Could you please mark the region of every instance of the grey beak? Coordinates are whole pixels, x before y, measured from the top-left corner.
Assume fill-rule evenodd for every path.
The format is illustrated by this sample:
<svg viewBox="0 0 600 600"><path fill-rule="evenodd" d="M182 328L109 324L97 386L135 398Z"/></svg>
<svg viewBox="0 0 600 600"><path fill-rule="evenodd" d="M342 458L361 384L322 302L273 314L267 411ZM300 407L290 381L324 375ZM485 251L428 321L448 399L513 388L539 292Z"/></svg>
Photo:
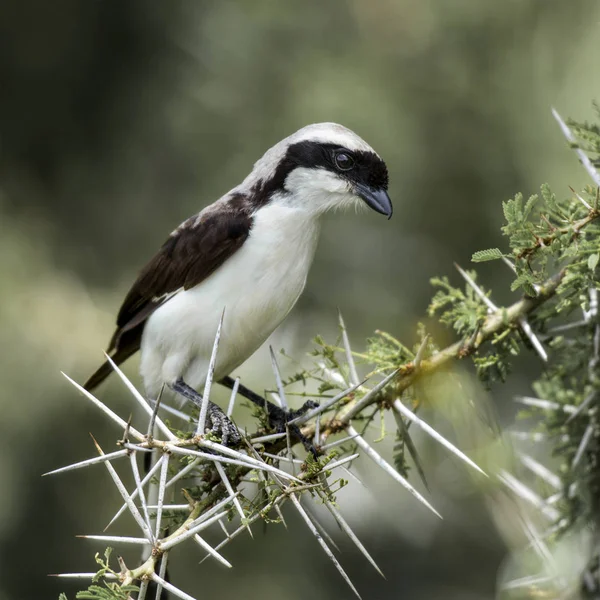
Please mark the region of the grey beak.
<svg viewBox="0 0 600 600"><path fill-rule="evenodd" d="M355 184L355 191L358 196L365 201L367 205L377 212L385 215L389 218L391 218L393 211L392 203L386 191L381 189L378 190L362 184Z"/></svg>

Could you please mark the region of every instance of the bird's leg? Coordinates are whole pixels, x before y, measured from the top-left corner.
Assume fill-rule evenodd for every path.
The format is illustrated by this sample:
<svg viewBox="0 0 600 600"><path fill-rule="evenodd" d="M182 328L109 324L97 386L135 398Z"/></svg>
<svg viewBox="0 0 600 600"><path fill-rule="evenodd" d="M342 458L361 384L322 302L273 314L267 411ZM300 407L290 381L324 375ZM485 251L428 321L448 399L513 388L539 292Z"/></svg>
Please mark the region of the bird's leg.
<svg viewBox="0 0 600 600"><path fill-rule="evenodd" d="M301 441L305 448L317 457L318 453L313 445L302 433L299 427L294 424L289 424L290 421L304 414L309 410L318 406L318 403L310 400L305 402L299 409L286 411L267 400L263 397L240 383L238 387L238 393L266 411L270 425L279 433L284 433L288 428L292 436ZM231 377L227 376L218 382L232 390L235 382Z"/></svg>
<svg viewBox="0 0 600 600"><path fill-rule="evenodd" d="M207 414L211 425L211 431L216 434L220 435L223 445L238 445L241 441L241 437L236 427L223 411L213 402L209 401ZM181 378L168 386L174 391L195 404L200 408L204 400L201 395Z"/></svg>

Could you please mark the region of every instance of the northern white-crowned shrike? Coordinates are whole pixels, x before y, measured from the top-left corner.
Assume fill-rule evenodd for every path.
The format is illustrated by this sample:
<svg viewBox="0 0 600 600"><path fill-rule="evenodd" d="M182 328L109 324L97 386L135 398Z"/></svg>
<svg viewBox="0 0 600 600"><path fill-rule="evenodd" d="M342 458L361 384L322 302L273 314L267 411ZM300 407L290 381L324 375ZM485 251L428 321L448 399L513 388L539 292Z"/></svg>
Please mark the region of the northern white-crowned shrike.
<svg viewBox="0 0 600 600"><path fill-rule="evenodd" d="M233 382L228 375L254 353L292 309L303 289L318 241L321 216L330 209L363 203L390 218L393 207L387 193L388 175L385 163L369 145L349 129L335 123L321 123L307 126L281 141L266 152L243 182L212 204L182 223L171 235L142 271L125 298L117 317L117 327L107 351L118 365L141 349L141 373L147 395L155 400L164 385L198 404L202 397L196 392L205 382L216 329L222 313L226 309L214 378L229 386ZM220 409L211 403L208 416L213 428L231 441L237 433ZM86 382L85 389L92 390L113 371L106 361ZM249 393L250 399L264 403L256 394Z"/></svg>

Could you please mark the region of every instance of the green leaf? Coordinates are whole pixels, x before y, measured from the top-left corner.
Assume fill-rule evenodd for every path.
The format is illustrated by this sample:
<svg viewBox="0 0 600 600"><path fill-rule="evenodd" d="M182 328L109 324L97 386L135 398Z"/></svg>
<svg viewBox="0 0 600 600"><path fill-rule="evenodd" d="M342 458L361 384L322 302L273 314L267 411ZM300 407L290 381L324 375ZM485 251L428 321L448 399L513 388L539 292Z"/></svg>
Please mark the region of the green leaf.
<svg viewBox="0 0 600 600"><path fill-rule="evenodd" d="M588 262L588 266L591 271L595 271L596 267L597 266L600 259L600 254L596 253L589 255Z"/></svg>
<svg viewBox="0 0 600 600"><path fill-rule="evenodd" d="M526 295L534 297L536 293L534 285L535 281L533 276L527 272L523 272L517 276L517 278L511 283L511 291L515 291L522 287Z"/></svg>
<svg viewBox="0 0 600 600"><path fill-rule="evenodd" d="M561 220L569 218L565 210L567 207L564 202L559 202L548 184L546 183L541 186L541 193L545 204L544 211L548 214L546 215Z"/></svg>
<svg viewBox="0 0 600 600"><path fill-rule="evenodd" d="M472 258L472 262L480 262L489 261L493 260L500 259L504 256L502 252L497 248L490 248L492 249L483 250L473 253Z"/></svg>
<svg viewBox="0 0 600 600"><path fill-rule="evenodd" d="M523 212L523 220L524 220L528 219L535 204L538 200L538 196L536 195L532 195L528 199Z"/></svg>

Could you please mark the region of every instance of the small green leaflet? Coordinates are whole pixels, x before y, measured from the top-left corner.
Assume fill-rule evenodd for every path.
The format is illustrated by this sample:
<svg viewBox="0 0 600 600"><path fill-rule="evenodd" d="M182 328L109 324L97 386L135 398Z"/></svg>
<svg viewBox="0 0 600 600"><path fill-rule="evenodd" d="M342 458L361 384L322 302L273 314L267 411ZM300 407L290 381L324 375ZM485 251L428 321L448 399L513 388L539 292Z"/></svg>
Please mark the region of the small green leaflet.
<svg viewBox="0 0 600 600"><path fill-rule="evenodd" d="M472 256L472 262L481 262L495 260L500 259L504 256L502 252L497 248L490 248L492 249L483 250L475 252Z"/></svg>
<svg viewBox="0 0 600 600"><path fill-rule="evenodd" d="M597 266L600 259L600 254L596 253L589 255L588 262L588 266L591 271L595 271L596 267Z"/></svg>

